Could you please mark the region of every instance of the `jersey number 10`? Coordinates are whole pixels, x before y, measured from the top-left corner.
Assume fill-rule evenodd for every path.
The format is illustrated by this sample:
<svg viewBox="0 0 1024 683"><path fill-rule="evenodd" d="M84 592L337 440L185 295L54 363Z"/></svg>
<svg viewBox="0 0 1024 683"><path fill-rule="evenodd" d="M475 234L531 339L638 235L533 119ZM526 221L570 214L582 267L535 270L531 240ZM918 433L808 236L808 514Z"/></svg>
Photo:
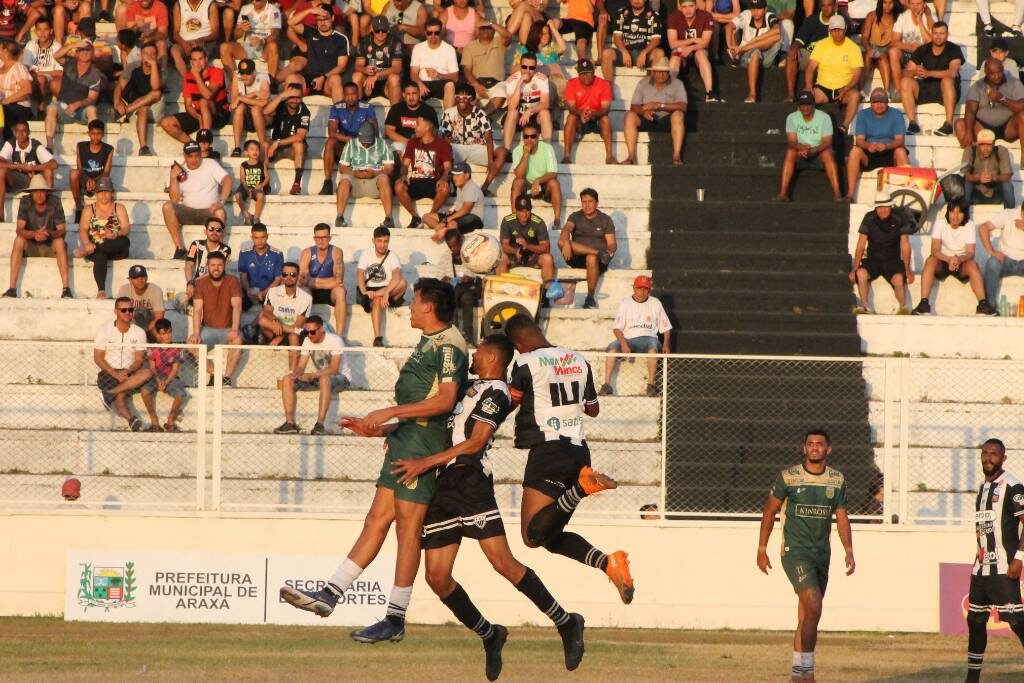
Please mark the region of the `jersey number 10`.
<svg viewBox="0 0 1024 683"><path fill-rule="evenodd" d="M551 404L554 407L559 407L565 405L573 405L579 403L580 395L580 383L577 381L573 381L568 384L568 389L571 389L571 397L567 390L567 385L562 383L553 383L549 384Z"/></svg>

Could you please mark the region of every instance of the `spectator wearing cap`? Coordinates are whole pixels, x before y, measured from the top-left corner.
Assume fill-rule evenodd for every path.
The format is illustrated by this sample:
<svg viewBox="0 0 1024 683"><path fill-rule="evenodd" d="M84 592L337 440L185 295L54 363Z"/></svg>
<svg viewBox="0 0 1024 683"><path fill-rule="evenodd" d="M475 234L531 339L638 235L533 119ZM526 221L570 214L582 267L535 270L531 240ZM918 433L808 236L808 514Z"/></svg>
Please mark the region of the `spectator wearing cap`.
<svg viewBox="0 0 1024 683"><path fill-rule="evenodd" d="M647 0L630 0L612 19L613 27L612 47L604 48L601 55L602 73L610 82L614 82L615 66L646 68L655 58L665 55L661 45L662 25L660 15L652 9Z"/></svg>
<svg viewBox="0 0 1024 683"><path fill-rule="evenodd" d="M785 61L785 68L787 88L787 101L795 101L797 90L797 83L799 72L806 70L810 60L811 52L817 43L829 37L829 22L836 13L836 0L819 0L818 7L819 11L809 15L803 20L786 52Z"/></svg>
<svg viewBox="0 0 1024 683"><path fill-rule="evenodd" d="M219 50L222 63L229 75L233 73L236 60L247 59L265 61L270 78L275 78L279 64L279 56L278 41L282 26L281 12L278 6L268 0L253 0L241 8L232 36L220 44Z"/></svg>
<svg viewBox="0 0 1024 683"><path fill-rule="evenodd" d="M142 420L132 413L126 399L150 379L152 373L145 364L145 347L147 340L145 331L133 323L134 308L130 298L118 297L114 303L115 319L102 323L97 329L94 340L94 362L99 369L96 380L104 406L125 420L132 431L140 431L143 426Z"/></svg>
<svg viewBox="0 0 1024 683"><path fill-rule="evenodd" d="M371 20L368 34L361 37L356 52L352 80L359 88L363 98L386 97L391 105L397 104L401 97L401 80L403 60L405 49L399 36L392 32L386 16L378 15Z"/></svg>
<svg viewBox="0 0 1024 683"><path fill-rule="evenodd" d="M548 288L555 280L556 273L554 262L550 252L550 240L548 230L544 221L532 211L532 202L529 196L518 196L513 203L514 211L502 219L499 229L502 255L496 270L497 274L504 274L514 267L540 268L543 287ZM542 296L543 304L547 304L546 297Z"/></svg>
<svg viewBox="0 0 1024 683"><path fill-rule="evenodd" d="M504 85L507 96L506 104L507 112L503 131L504 145L511 149L516 131L528 124L537 124L545 142L552 139L553 124L550 99L550 81L546 75L538 71L538 58L534 52L527 52L521 55L518 71L511 74Z"/></svg>
<svg viewBox="0 0 1024 683"><path fill-rule="evenodd" d="M204 159L211 159L220 162L222 158L221 153L214 149L213 144L214 137L212 130L204 128L197 131L195 135L195 141L199 144L201 157Z"/></svg>
<svg viewBox="0 0 1024 683"><path fill-rule="evenodd" d="M1003 63L996 59L990 57L983 63L984 77L972 84L967 93L963 118L957 119L954 127L961 146L965 148L973 143L975 135L982 129L989 129L994 133L996 138L1011 142L1021 139L1021 145L1024 150L1024 87L1020 80L1006 78Z"/></svg>
<svg viewBox="0 0 1024 683"><path fill-rule="evenodd" d="M310 111L302 99L302 91L290 83L265 106L263 111L265 116L272 116L270 127L270 140L265 147L265 157L268 164L272 163L282 156L290 154L294 165L294 174L293 183L289 191L291 195L301 195L301 185L307 148L308 144L306 140L309 131L311 115Z"/></svg>
<svg viewBox="0 0 1024 683"><path fill-rule="evenodd" d="M53 174L57 167L57 163L52 154L39 141L29 137L29 126L27 122L18 122L13 127L14 136L0 147L0 222L4 221L6 191L19 192L25 190L34 176L41 175L49 186L53 186Z"/></svg>
<svg viewBox="0 0 1024 683"><path fill-rule="evenodd" d="M402 177L396 182L395 192L402 207L410 213L411 217L408 228L418 228L422 221L416 209L415 200L428 198L432 199L431 212L437 213L444 204L450 194L449 179L452 163L452 153L451 146L446 139L437 135L434 121L424 115L416 119L415 135L406 146L402 159Z"/></svg>
<svg viewBox="0 0 1024 683"><path fill-rule="evenodd" d="M410 65L410 78L418 87L423 99L434 98L441 100L445 109L454 105L455 93L455 83L459 77L458 56L454 47L442 40L443 28L442 22L434 16L426 20L425 29L426 40L413 47Z"/></svg>
<svg viewBox="0 0 1024 683"><path fill-rule="evenodd" d="M263 72L257 73L255 69L255 62L250 59L243 59L238 62L236 73L231 83L229 109L231 116L234 146L231 153L232 157L241 157L243 153L242 148L242 136L248 131L254 132L261 147L266 143L266 118L262 110L269 103L271 82L269 75Z"/></svg>
<svg viewBox="0 0 1024 683"><path fill-rule="evenodd" d="M23 259L27 257L55 257L62 284L61 298L73 298L69 287L68 254L65 240L66 232L66 221L60 198L52 193L52 188L41 174L36 174L30 181L27 194L22 197L19 203L15 226L16 233L10 259L9 287L3 297L17 297L17 283Z"/></svg>
<svg viewBox="0 0 1024 683"><path fill-rule="evenodd" d="M931 31L931 40L915 50L907 64L900 85L901 99L908 121L907 134L919 134L921 130L916 117L917 104L942 103L945 111L945 122L933 133L938 136L950 136L954 134L953 124L955 108L960 96L959 69L965 60L963 52L959 46L947 40L949 27L940 20L933 24Z"/></svg>
<svg viewBox="0 0 1024 683"><path fill-rule="evenodd" d="M340 158L340 175L337 193L337 212L335 222L335 227L347 227L348 223L343 216L350 196L357 198L368 197L380 199L384 213L384 218L381 227L393 228L393 193L391 183L391 176L394 169L394 157L391 147L386 140L378 136L376 124L365 120L360 126L355 141L345 145Z"/></svg>
<svg viewBox="0 0 1024 683"><path fill-rule="evenodd" d="M983 128L976 136L976 143L966 148L963 153L962 162L967 165L964 171L965 187L964 201L967 205L996 203L1001 199L1004 209L1014 209L1015 203L1009 151L1004 147L995 145L995 134L991 131Z"/></svg>
<svg viewBox="0 0 1024 683"><path fill-rule="evenodd" d="M218 162L202 158L198 143L190 141L183 146L184 165L174 161L169 176L169 200L162 205L162 212L166 227L175 245L174 259L185 259L186 253L181 233L181 224L205 224L209 218L216 217L222 225L226 223L225 205L231 195L232 179Z"/></svg>
<svg viewBox="0 0 1024 683"><path fill-rule="evenodd" d="M138 156L154 156L148 144L148 122L159 122L164 116L165 102L162 90L163 84L156 45L147 42L141 48L141 60L138 66L123 71L115 87L113 100L119 123L126 124L134 115L137 138L139 143Z"/></svg>
<svg viewBox="0 0 1024 683"><path fill-rule="evenodd" d="M818 41L812 51L805 73L805 88L813 92L817 104L837 103L844 107L843 119L838 130L845 135L857 112L861 95L860 86L863 67L863 58L860 47L846 35L846 21L841 15L835 14L829 20L829 38Z"/></svg>
<svg viewBox="0 0 1024 683"><path fill-rule="evenodd" d="M492 125L487 113L476 104L476 93L470 84L463 82L456 85L456 106L443 111L440 129L451 144L454 163L466 162L485 167L487 171L484 183L481 188L485 196L493 196L490 192L489 187L503 167L507 158L507 151L502 145L495 146Z"/></svg>
<svg viewBox="0 0 1024 683"><path fill-rule="evenodd" d="M892 287L901 313L907 314L907 285L914 282L908 232L913 228L908 224L906 213L894 211L892 197L887 193L881 193L875 197L874 208L863 216L858 231L858 241L854 251L853 268L849 274L850 283L856 285L860 302L854 309L854 314L865 314L873 312L869 304L869 288L871 281L883 276Z"/></svg>
<svg viewBox="0 0 1024 683"><path fill-rule="evenodd" d="M385 227L376 227L373 232L372 248L361 250L357 261L356 282L359 292L359 302L364 311L370 315L374 337L373 347L385 347L381 330L386 309L402 306L408 286L401 272L401 263L397 255L390 250L390 230Z"/></svg>
<svg viewBox="0 0 1024 683"><path fill-rule="evenodd" d="M681 81L671 76L668 60L660 58L650 66L648 77L640 81L635 88L630 105L630 109L626 112L624 130L627 152L627 158L621 163L628 164L637 164L636 150L639 132L670 132L672 143L672 162L677 165L683 164L681 155L685 132L684 115L687 109L687 97L685 89Z"/></svg>
<svg viewBox="0 0 1024 683"><path fill-rule="evenodd" d="M70 171L70 188L75 202L76 222L83 206L83 195L90 198L95 194L97 181L102 178L110 178L114 148L103 141L105 134L105 123L98 119L88 122L87 139L76 143L76 166Z"/></svg>
<svg viewBox="0 0 1024 683"><path fill-rule="evenodd" d="M831 117L816 108L813 93L806 90L800 92L797 98L797 111L791 113L786 120L787 151L783 163L780 191L775 199L779 201L789 201L789 191L796 171L809 169L824 170L832 188L835 201L843 201L844 196L839 187L838 168L832 148L833 128Z"/></svg>
<svg viewBox="0 0 1024 683"><path fill-rule="evenodd" d="M582 307L586 309L598 308L595 297L599 278L607 269L617 250L617 243L614 224L609 216L598 209L599 195L593 188L585 188L580 193L581 209L569 215L559 237L558 246L567 265L572 268L585 269L588 292Z"/></svg>
<svg viewBox="0 0 1024 683"><path fill-rule="evenodd" d="M540 140L540 128L532 122L523 126L522 141L512 151L512 165L513 178L510 194L510 203L514 204L518 197L525 195L533 199L543 199L551 203L554 213L553 228L559 231L561 227L562 190L558 178L558 168L553 147L547 142Z"/></svg>
<svg viewBox="0 0 1024 683"><path fill-rule="evenodd" d="M114 190L110 177L101 177L96 181L95 188L96 202L83 208L79 222L80 247L74 250L74 257L93 261L93 274L97 289L96 299L106 299L106 279L109 261L128 258L130 246L129 234L131 227L127 211L124 205L114 201Z"/></svg>
<svg viewBox="0 0 1024 683"><path fill-rule="evenodd" d="M660 300L649 295L653 285L650 276L641 275L634 278L632 295L623 299L619 305L613 325L615 340L606 348L609 352L623 354L648 354L646 396L657 396L662 393L655 384L657 359L651 354L670 353L671 324ZM608 356L605 362L605 380L598 392L598 396L610 396L614 394L611 382L616 367L621 361L622 357Z"/></svg>
<svg viewBox="0 0 1024 683"><path fill-rule="evenodd" d="M513 37L504 27L489 21L483 21L477 25L476 38L463 48L461 62L463 78L475 91L478 101L488 100L484 109L489 115L503 107L507 98L506 87L505 51ZM496 33L501 36L496 38Z"/></svg>
<svg viewBox="0 0 1024 683"><path fill-rule="evenodd" d="M978 236L983 246L989 255L984 268L984 278L986 298L990 301L998 301L1002 278L1013 275L1024 275L1024 204L1020 209L1008 208L998 213L979 227ZM993 242L993 232L999 230L998 242Z"/></svg>
<svg viewBox="0 0 1024 683"><path fill-rule="evenodd" d="M342 100L333 104L330 108L327 125L327 137L324 147L323 158L325 179L319 194L327 196L334 193L333 179L336 169L336 163L339 155L350 141L357 136L359 130L363 123L377 124L375 111L368 102L360 99L361 88L354 82L344 84Z"/></svg>
<svg viewBox="0 0 1024 683"><path fill-rule="evenodd" d="M746 68L748 87L748 95L744 102L751 103L757 102L757 85L763 64L772 65L781 47L781 31L776 15L767 9L766 0L750 0L748 9L741 11L732 21L732 26L726 31L727 51L731 60Z"/></svg>
<svg viewBox="0 0 1024 683"><path fill-rule="evenodd" d="M101 92L105 87L106 79L93 63L94 53L92 42L87 40L65 45L52 56L63 68L59 89L55 101L47 105L45 123L47 148L53 150L58 123L77 123L84 124L97 118L97 104Z"/></svg>
<svg viewBox="0 0 1024 683"><path fill-rule="evenodd" d="M573 145L586 134L599 134L604 144L606 153L606 164L616 164L612 143L612 126L609 114L613 97L611 83L603 78L596 77L594 64L590 59L584 58L577 62L577 77L570 80L566 87L564 100L568 111L563 139L563 157L560 163L567 164L572 163L572 155Z"/></svg>
<svg viewBox="0 0 1024 683"><path fill-rule="evenodd" d="M155 325L158 320L165 319L164 293L161 288L157 285L148 281L148 273L146 267L140 264L134 264L128 270L127 282L120 287L116 293L117 297L122 298L126 297L130 299L134 308L134 323L145 330L150 341L155 340Z"/></svg>
<svg viewBox="0 0 1024 683"><path fill-rule="evenodd" d="M439 243L443 241L446 232L451 229L457 229L462 235L477 230L483 229L483 207L484 195L479 185L473 180L470 166L465 162L456 162L452 169L452 179L457 191L452 210L445 212L432 212L423 216L423 221L426 226L434 231L433 240Z"/></svg>
<svg viewBox="0 0 1024 683"><path fill-rule="evenodd" d="M854 145L850 152L847 164L848 199L852 201L855 197L860 176L862 171L885 167L909 165L909 157L904 144L906 125L902 112L889 106L888 93L882 88L875 88L870 95L870 105L859 112L856 119Z"/></svg>
<svg viewBox="0 0 1024 683"><path fill-rule="evenodd" d="M244 296L245 308L263 302L269 289L282 283L282 272L284 264L283 252L269 244L267 227L262 223L255 223L250 230L251 248L240 251L238 263L238 273Z"/></svg>
<svg viewBox="0 0 1024 683"><path fill-rule="evenodd" d="M670 71L674 78L683 66L687 66L692 62L696 64L705 89L705 102L714 102L718 100L714 92L714 80L709 54L709 48L714 30L714 20L709 12L702 9L697 9L696 0L679 0L679 9L669 15L667 26L667 37L670 54Z"/></svg>
<svg viewBox="0 0 1024 683"><path fill-rule="evenodd" d="M225 273L226 255L215 251L207 254L207 274L196 280L193 293L193 310L192 333L187 340L189 344L205 343L209 350L218 344L241 345L243 341L240 330L243 294L238 278ZM240 359L241 349L232 349L228 353L222 382L223 386L230 386L232 377ZM213 384L212 361L208 361L207 372L211 374L209 384Z"/></svg>
<svg viewBox="0 0 1024 683"><path fill-rule="evenodd" d="M182 96L184 111L166 116L160 121L160 125L167 134L182 143L190 140L189 136L202 128L220 129L230 121L228 97L224 70L208 64L206 52L200 47L193 47L189 53L190 67L183 77Z"/></svg>

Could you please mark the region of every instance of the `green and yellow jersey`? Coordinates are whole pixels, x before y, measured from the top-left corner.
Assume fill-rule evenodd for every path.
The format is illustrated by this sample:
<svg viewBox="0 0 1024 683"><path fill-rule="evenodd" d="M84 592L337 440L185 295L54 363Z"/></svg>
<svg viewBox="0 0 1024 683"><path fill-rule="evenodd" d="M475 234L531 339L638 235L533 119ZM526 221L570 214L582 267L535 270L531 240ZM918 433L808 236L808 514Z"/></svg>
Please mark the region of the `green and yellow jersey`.
<svg viewBox="0 0 1024 683"><path fill-rule="evenodd" d="M826 467L822 474L813 474L807 471L801 463L780 472L769 493L775 498L782 501L781 515L782 523L782 556L792 553L803 555L829 555L832 518L836 510L847 507L845 476L833 467Z"/></svg>

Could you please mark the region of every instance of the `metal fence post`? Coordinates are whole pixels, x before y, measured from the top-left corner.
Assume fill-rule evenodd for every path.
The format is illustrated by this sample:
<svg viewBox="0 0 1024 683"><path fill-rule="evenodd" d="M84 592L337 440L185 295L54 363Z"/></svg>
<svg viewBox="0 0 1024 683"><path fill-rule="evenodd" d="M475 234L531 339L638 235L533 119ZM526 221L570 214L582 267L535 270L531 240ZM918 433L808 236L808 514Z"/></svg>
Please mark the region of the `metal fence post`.
<svg viewBox="0 0 1024 683"><path fill-rule="evenodd" d="M200 345L197 350L197 405L196 438L196 506L198 510L204 510L206 505L205 495L206 461L206 423L208 406L207 402L208 398L206 383L203 379L208 359L206 345Z"/></svg>
<svg viewBox="0 0 1024 683"><path fill-rule="evenodd" d="M667 510L667 418L668 374L669 358L663 355L661 358L662 366L662 390L661 413L661 496L659 509L663 520L666 518Z"/></svg>
<svg viewBox="0 0 1024 683"><path fill-rule="evenodd" d="M217 344L214 348L214 367L213 371L214 383L212 414L213 421L212 430L212 473L211 508L216 511L220 511L221 497L221 470L223 407L223 392L222 379L224 375L224 365L225 347Z"/></svg>
<svg viewBox="0 0 1024 683"><path fill-rule="evenodd" d="M910 415L909 390L911 363L910 358L901 358L899 362L900 423L899 460L900 501L899 512L901 525L909 523L909 502L908 498L910 485L909 480L909 427Z"/></svg>
<svg viewBox="0 0 1024 683"><path fill-rule="evenodd" d="M883 427L882 431L883 447L883 524L888 525L892 522L893 512L896 507L893 503L892 496L896 482L893 476L894 455L892 442L893 438L893 413L896 401L895 389L897 385L892 376L895 371L895 364L888 358L883 358L882 384L883 398Z"/></svg>

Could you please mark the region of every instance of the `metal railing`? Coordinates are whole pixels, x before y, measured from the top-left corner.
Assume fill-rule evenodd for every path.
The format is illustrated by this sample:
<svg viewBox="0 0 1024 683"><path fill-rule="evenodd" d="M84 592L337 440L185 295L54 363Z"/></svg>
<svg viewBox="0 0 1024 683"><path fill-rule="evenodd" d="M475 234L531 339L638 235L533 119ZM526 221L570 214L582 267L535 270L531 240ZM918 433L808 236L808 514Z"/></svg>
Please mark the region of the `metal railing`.
<svg viewBox="0 0 1024 683"><path fill-rule="evenodd" d="M601 414L585 424L594 467L618 479L620 487L584 502L576 514L596 518L757 518L770 485L781 470L800 462L804 431L822 427L831 433L834 450L829 463L847 475L849 509L855 519L888 524L960 524L972 517L972 497L982 478L977 450L986 437L1002 437L1012 454L1024 431L1024 362L956 359L733 357L588 353L597 387L610 380L614 394L601 397ZM347 514L364 512L383 462L383 440L354 436L337 426L343 415L362 415L393 402L393 386L408 349L347 348L345 355L351 385L329 392L323 434L309 434L321 408L317 385L296 392L295 419L301 433L274 433L285 420L281 380L295 362L295 350L271 347L177 346L186 352L180 375L187 396L174 432L149 430L151 419L138 391L128 395L125 405L142 420L142 431L130 431L128 421L102 405L92 343L0 341L0 508L14 510L72 507L102 510L195 510ZM492 450L496 497L504 513L518 513L526 452L512 446L513 415L499 431ZM163 426L173 397L155 391L155 424ZM242 355L229 387L208 380L225 374L233 351ZM81 498L62 501L61 485L72 476L81 482Z"/></svg>

